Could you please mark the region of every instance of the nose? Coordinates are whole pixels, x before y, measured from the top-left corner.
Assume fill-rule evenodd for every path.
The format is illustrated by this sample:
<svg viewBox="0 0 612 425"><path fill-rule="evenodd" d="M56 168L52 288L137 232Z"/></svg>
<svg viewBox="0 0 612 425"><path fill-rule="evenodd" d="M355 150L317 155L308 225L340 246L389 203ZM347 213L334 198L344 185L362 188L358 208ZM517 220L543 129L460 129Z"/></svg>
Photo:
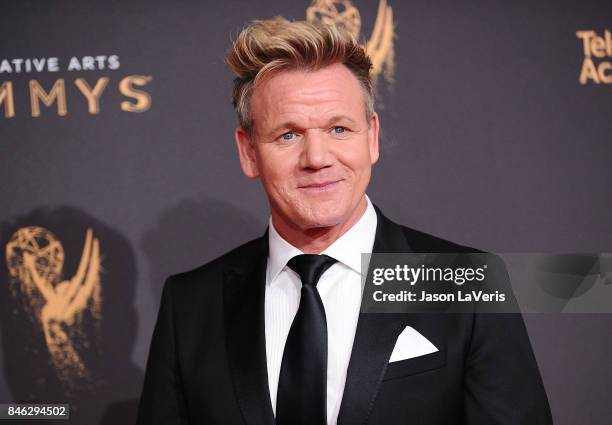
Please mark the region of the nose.
<svg viewBox="0 0 612 425"><path fill-rule="evenodd" d="M329 141L325 136L324 132L318 129L311 129L305 133L302 145L302 151L300 157L300 165L302 168L319 169L324 168L331 165L332 161L332 155L330 151Z"/></svg>

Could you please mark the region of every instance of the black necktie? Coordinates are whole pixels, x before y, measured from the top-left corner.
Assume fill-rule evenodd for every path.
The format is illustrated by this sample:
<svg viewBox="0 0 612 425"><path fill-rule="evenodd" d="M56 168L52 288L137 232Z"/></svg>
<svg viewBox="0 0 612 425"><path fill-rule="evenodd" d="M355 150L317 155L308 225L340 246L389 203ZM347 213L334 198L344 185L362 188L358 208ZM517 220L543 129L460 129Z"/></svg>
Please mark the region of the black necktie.
<svg viewBox="0 0 612 425"><path fill-rule="evenodd" d="M287 265L300 276L302 283L300 303L288 335L283 354L277 397L276 412L276 425L326 425L327 421L326 405L327 393L327 328L324 308L316 286L320 276L337 261L325 255L303 254L292 258Z"/></svg>

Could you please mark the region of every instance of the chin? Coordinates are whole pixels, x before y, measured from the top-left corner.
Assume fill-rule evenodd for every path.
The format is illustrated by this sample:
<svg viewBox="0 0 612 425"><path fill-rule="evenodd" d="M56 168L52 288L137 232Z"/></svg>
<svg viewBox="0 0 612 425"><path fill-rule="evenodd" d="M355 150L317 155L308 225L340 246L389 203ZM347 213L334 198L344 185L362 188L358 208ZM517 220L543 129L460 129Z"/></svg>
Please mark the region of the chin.
<svg viewBox="0 0 612 425"><path fill-rule="evenodd" d="M328 211L316 210L311 212L307 217L301 217L304 224L304 228L308 229L319 228L332 227L343 223L349 218L350 214L345 211L334 210Z"/></svg>
<svg viewBox="0 0 612 425"><path fill-rule="evenodd" d="M309 221L302 227L307 230L312 229L318 229L332 227L342 223L342 220L336 220L332 218L320 218L322 219L313 220Z"/></svg>

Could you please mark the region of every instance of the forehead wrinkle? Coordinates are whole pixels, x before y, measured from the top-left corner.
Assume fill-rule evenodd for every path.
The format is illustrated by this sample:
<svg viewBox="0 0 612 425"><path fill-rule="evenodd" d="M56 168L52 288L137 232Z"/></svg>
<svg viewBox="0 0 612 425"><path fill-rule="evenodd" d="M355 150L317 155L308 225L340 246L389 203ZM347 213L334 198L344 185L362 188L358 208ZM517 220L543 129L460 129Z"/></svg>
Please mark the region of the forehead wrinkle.
<svg viewBox="0 0 612 425"><path fill-rule="evenodd" d="M346 106L353 104L352 99L356 94L349 94L345 91L334 89L314 87L297 92L292 92L289 96L279 99L267 93L265 102L270 112L266 118L280 117L284 115L316 117L327 120L333 116L343 115L349 117L358 113L353 113L353 109ZM363 105L360 97L355 104ZM288 121L296 119L279 119L279 121ZM361 91L356 95L361 96Z"/></svg>
<svg viewBox="0 0 612 425"><path fill-rule="evenodd" d="M271 122L273 126L272 132L277 131L283 128L289 128L296 127L302 130L313 128L324 128L342 119L346 120L353 125L357 122L351 116L342 109L342 102L335 101L326 102L323 106L319 101L314 105L309 105L305 107L302 105L296 110L287 110L280 112L276 115L267 117L266 121Z"/></svg>
<svg viewBox="0 0 612 425"><path fill-rule="evenodd" d="M268 78L260 83L256 89L258 96L254 96L254 112L264 126L276 128L283 123L293 122L307 128L327 124L331 116L343 115L358 120L357 113L361 116L365 109L363 90L355 77L346 69L344 75L350 78L338 78L337 70L333 75L324 71L308 72L298 71L284 71ZM359 112L348 106L359 104ZM261 116L262 111L266 112L266 116ZM270 89L272 83L274 89Z"/></svg>

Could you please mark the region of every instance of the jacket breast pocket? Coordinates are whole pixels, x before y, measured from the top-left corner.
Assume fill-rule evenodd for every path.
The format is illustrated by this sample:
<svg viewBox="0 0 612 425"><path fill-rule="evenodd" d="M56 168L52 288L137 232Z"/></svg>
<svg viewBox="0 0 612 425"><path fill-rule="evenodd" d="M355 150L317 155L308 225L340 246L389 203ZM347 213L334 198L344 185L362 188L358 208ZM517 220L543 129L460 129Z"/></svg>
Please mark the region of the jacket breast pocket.
<svg viewBox="0 0 612 425"><path fill-rule="evenodd" d="M383 378L383 381L412 375L441 368L445 366L447 362L446 352L446 348L439 349L439 351L421 356L390 363L387 366L386 372Z"/></svg>

